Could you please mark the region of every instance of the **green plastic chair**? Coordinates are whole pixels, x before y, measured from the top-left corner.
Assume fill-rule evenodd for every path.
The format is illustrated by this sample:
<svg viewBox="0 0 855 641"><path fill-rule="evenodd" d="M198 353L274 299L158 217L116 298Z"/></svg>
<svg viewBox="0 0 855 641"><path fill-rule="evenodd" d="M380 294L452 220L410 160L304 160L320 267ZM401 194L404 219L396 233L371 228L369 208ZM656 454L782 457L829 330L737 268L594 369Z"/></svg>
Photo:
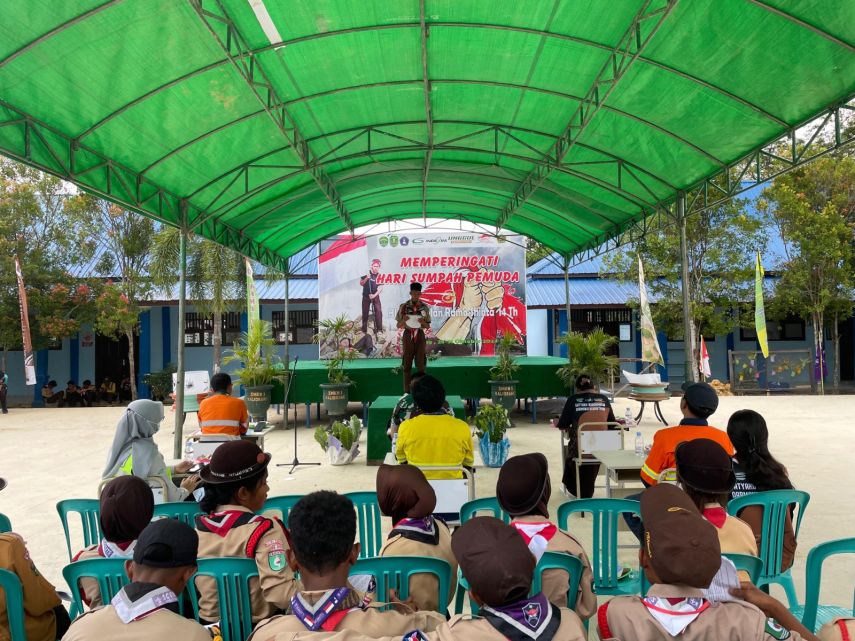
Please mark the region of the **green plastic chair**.
<svg viewBox="0 0 855 641"><path fill-rule="evenodd" d="M855 554L855 538L846 538L825 542L817 545L809 551L806 564L806 589L804 606L790 608L792 613L797 617L808 630L815 631L828 622L840 617L855 617L855 602L851 611L839 606L819 605L819 594L821 586L822 565L828 557L840 554Z"/></svg>
<svg viewBox="0 0 855 641"><path fill-rule="evenodd" d="M244 641L251 633L253 629L249 580L253 577L258 577L258 569L254 559L240 558L203 558L198 560L198 568L196 574L191 578L190 585L194 585L197 578L201 576L210 577L215 580L220 611L220 630L224 641ZM197 589L191 589L190 593L194 612L197 620L199 615Z"/></svg>
<svg viewBox="0 0 855 641"><path fill-rule="evenodd" d="M73 619L84 611L84 604L82 598L82 590L79 585L79 579L84 578L92 578L97 581L102 603L107 604L126 585L130 582L125 571L125 559L119 558L97 558L78 561L65 566L62 571L65 580L69 587L72 600L69 616Z"/></svg>
<svg viewBox="0 0 855 641"><path fill-rule="evenodd" d="M174 518L192 527L195 527L195 517L204 513L195 501L184 501L182 502L171 502L154 505L154 518L161 517Z"/></svg>
<svg viewBox="0 0 855 641"><path fill-rule="evenodd" d="M262 509L262 513L269 511L276 511L280 513L283 524L287 527L289 515L294 506L303 496L301 495L286 495L282 496L271 497L266 500Z"/></svg>
<svg viewBox="0 0 855 641"><path fill-rule="evenodd" d="M102 537L100 525L100 504L98 499L68 499L57 502L56 508L60 518L64 532L69 560L73 559L68 519L70 514L75 513L80 515L84 542L83 547L87 547L100 541Z"/></svg>
<svg viewBox="0 0 855 641"><path fill-rule="evenodd" d="M426 573L436 576L438 580L438 604L446 603L448 598L451 578L451 568L448 562L443 559L417 556L383 556L385 557L360 558L350 569L350 575L372 575L376 581L376 600L380 602L389 602L389 589L395 589L402 601L409 597L409 579L412 575Z"/></svg>
<svg viewBox="0 0 855 641"><path fill-rule="evenodd" d="M618 561L618 529L623 520L622 514L628 513L640 516L640 502L627 499L598 498L572 500L564 503L559 508L557 518L558 527L567 531L570 516L575 513L588 513L592 514L593 534L592 568L595 592L600 595L630 595L639 594L642 589L641 572L636 572L634 577L629 577L619 580L620 565Z"/></svg>
<svg viewBox="0 0 855 641"><path fill-rule="evenodd" d="M728 515L738 516L739 512L749 506L759 505L763 507L763 515L759 556L763 562L763 572L755 584L768 592L769 585L775 583L782 585L786 593L790 609L798 607L798 600L790 569L782 570L782 557L787 515L791 505L797 505L794 533L797 540L803 515L810 499L808 492L794 490L775 490L744 495L729 502L727 506Z"/></svg>
<svg viewBox="0 0 855 641"><path fill-rule="evenodd" d="M752 555L736 553L722 553L722 556L727 558L732 561L738 571L743 571L747 572L752 583L756 584L762 575L763 569L763 561L758 557Z"/></svg>
<svg viewBox="0 0 855 641"><path fill-rule="evenodd" d="M4 514L0 514L0 533L12 532L12 527L10 519Z"/></svg>
<svg viewBox="0 0 855 641"><path fill-rule="evenodd" d="M359 559L375 557L379 554L383 542L382 533L382 517L377 500L376 492L364 491L366 492L353 492L344 494L353 502L357 515L357 522L360 547Z"/></svg>
<svg viewBox="0 0 855 641"><path fill-rule="evenodd" d="M460 513L460 518L461 524L476 516L481 512L489 512L489 515L501 519L504 523L509 524L511 520L511 516L502 510L496 497L487 497L473 500L465 503L461 506ZM486 516L482 513L481 516Z"/></svg>
<svg viewBox="0 0 855 641"><path fill-rule="evenodd" d="M23 595L22 587L18 576L12 572L4 569L0 569L0 589L3 590L9 629L11 636L11 641L27 641L24 624L24 618Z"/></svg>

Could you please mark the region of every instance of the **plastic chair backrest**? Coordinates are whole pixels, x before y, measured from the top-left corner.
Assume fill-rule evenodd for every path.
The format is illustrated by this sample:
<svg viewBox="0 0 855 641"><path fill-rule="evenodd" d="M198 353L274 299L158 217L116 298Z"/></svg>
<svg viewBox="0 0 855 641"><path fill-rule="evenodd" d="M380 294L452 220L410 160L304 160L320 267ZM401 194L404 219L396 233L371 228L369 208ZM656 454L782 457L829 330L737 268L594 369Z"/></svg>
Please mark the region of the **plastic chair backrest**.
<svg viewBox="0 0 855 641"><path fill-rule="evenodd" d="M855 538L847 538L824 542L809 550L806 566L806 583L805 602L802 623L808 630L813 631L816 626L817 612L819 605L819 595L821 584L822 565L828 557L839 554L855 553ZM853 604L853 616L855 616L855 604Z"/></svg>
<svg viewBox="0 0 855 641"><path fill-rule="evenodd" d="M569 576L566 608L575 610L579 584L583 571L583 565L580 559L570 554L559 552L546 551L543 555L537 565L535 571L531 592L532 596L542 591L542 578L545 570L558 569L566 571Z"/></svg>
<svg viewBox="0 0 855 641"><path fill-rule="evenodd" d="M751 580L755 585L762 575L763 569L763 561L758 557L752 555L736 553L722 553L722 556L732 561L737 570L747 572Z"/></svg>
<svg viewBox="0 0 855 641"><path fill-rule="evenodd" d="M372 575L376 581L376 601L384 603L389 603L389 590L394 588L402 600L408 599L410 579L412 574L428 573L437 577L438 583L438 601L440 609L444 611L442 604L447 604L451 579L451 568L448 562L443 559L431 557L409 556L383 556L385 557L361 558L350 568L349 575Z"/></svg>
<svg viewBox="0 0 855 641"><path fill-rule="evenodd" d="M216 582L217 600L219 604L220 630L224 641L242 641L250 635L253 629L251 595L249 584L250 578L259 576L255 559L239 558L200 558L197 571L189 585L194 585L197 577L204 576L213 578ZM195 615L198 620L198 599L197 590L189 589Z"/></svg>
<svg viewBox="0 0 855 641"><path fill-rule="evenodd" d="M433 487L437 499L434 513L442 515L448 525L456 525L460 523L460 512L463 505L475 498L475 483L474 476L470 470L462 466L419 466L422 471L442 470L447 471L453 470L461 472L463 478L447 479L428 479L428 483Z"/></svg>
<svg viewBox="0 0 855 641"><path fill-rule="evenodd" d="M87 547L100 541L102 535L100 527L100 504L98 499L67 499L58 502L56 508L61 521L65 536L69 561L73 558L68 519L70 513L78 513L81 518L84 543L82 547Z"/></svg>
<svg viewBox="0 0 855 641"><path fill-rule="evenodd" d="M357 521L360 550L359 558L377 557L382 546L382 517L377 499L376 492L364 491L366 492L352 492L344 494L353 502L357 515Z"/></svg>
<svg viewBox="0 0 855 641"><path fill-rule="evenodd" d="M12 531L12 527L10 519L4 514L0 514L0 533L10 532Z"/></svg>
<svg viewBox="0 0 855 641"><path fill-rule="evenodd" d="M568 530L569 518L573 513L588 513L592 514L593 532L592 568L595 590L614 590L619 588L618 581L620 565L618 561L618 531L624 512L640 516L640 502L627 499L596 498L569 500L558 507L557 522L560 529Z"/></svg>
<svg viewBox="0 0 855 641"><path fill-rule="evenodd" d="M21 584L18 576L12 572L4 569L0 569L0 589L2 589L6 607L6 614L8 621L9 631L11 635L11 641L27 641L24 624L24 616L23 593Z"/></svg>
<svg viewBox="0 0 855 641"><path fill-rule="evenodd" d="M125 558L95 558L78 561L65 566L62 571L65 580L69 587L72 599L71 613L81 613L85 610L82 601L82 591L78 584L81 577L92 578L97 581L102 603L107 604L126 585L130 582L125 571Z"/></svg>
<svg viewBox="0 0 855 641"><path fill-rule="evenodd" d="M281 515L281 520L286 527L288 523L288 517L295 504L304 496L300 495L284 495L280 496L270 497L266 500L262 509L262 513L269 511L278 511Z"/></svg>
<svg viewBox="0 0 855 641"><path fill-rule="evenodd" d="M797 510L794 533L797 540L803 515L811 497L807 492L796 490L775 490L748 494L732 500L727 505L728 514L735 516L747 506L758 505L763 506L763 515L759 556L763 562L763 574L760 581L776 577L782 573L782 559L787 517L791 504L797 504Z"/></svg>
<svg viewBox="0 0 855 641"><path fill-rule="evenodd" d="M154 517L160 517L175 518L191 527L195 527L195 517L204 513L195 501L183 501L181 502L173 502L158 504L154 506Z"/></svg>
<svg viewBox="0 0 855 641"><path fill-rule="evenodd" d="M464 523L474 517L480 512L490 512L490 515L500 519L505 523L509 524L511 520L511 516L502 510L496 497L486 497L469 501L462 506L460 512L461 523Z"/></svg>

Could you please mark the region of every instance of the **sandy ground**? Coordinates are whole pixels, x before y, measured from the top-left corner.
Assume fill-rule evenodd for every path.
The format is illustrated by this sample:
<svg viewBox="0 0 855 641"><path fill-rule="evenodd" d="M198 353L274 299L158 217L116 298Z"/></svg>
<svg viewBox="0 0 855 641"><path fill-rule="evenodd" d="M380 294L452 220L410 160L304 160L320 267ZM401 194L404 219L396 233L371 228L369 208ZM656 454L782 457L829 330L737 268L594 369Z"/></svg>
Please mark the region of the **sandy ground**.
<svg viewBox="0 0 855 641"><path fill-rule="evenodd" d="M95 497L105 460L122 407L86 409L15 409L0 418L0 475L10 483L0 495L0 511L10 517L15 530L24 537L40 570L57 586L64 585L60 571L67 561L63 534L54 505L63 498ZM799 595L804 594L804 564L809 549L823 540L855 536L855 466L851 460L855 445L855 396L810 397L790 396L782 397L723 397L712 424L724 427L732 411L751 407L764 415L770 427L770 449L786 465L795 484L812 496L801 531L794 574ZM287 467L276 467L275 463L289 463L293 458L293 430L277 429L267 437L265 447L273 456L270 472L271 495L306 493L318 489L333 489L340 492L374 489L376 468L366 466L363 452L352 466L300 467L289 477ZM536 426L527 415L515 414L516 427L510 431L511 454L541 451L549 458L553 491L550 509L554 512L565 499L560 492L561 468L558 435L547 423L552 415L560 411L560 401L541 401ZM822 603L851 604L852 586L855 581L855 558L829 564L823 582ZM310 430L305 428L301 409L298 433L300 460L319 461L325 459ZM494 495L497 469L479 468L476 481L477 497ZM156 439L168 461L172 452L173 427L171 411ZM586 546L590 545L590 521L574 520L572 529ZM645 416L640 427L648 444L658 426L652 416ZM677 399L662 404L666 419L676 422L680 414ZM637 409L634 402L619 398L615 413L622 416L627 406ZM185 434L197 429L195 414L188 417ZM82 539L73 531L73 544L77 550Z"/></svg>

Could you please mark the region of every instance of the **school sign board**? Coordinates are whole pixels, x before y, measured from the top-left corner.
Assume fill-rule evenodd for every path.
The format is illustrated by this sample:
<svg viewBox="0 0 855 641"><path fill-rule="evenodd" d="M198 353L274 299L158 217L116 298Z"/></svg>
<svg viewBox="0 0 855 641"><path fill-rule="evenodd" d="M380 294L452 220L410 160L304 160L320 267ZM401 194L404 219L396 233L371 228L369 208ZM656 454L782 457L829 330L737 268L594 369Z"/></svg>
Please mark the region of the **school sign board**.
<svg viewBox="0 0 855 641"><path fill-rule="evenodd" d="M431 328L427 334L428 350L448 355L493 355L497 337L511 332L522 346L526 332L525 293L525 239L521 236L494 236L470 232L452 233L394 233L362 238L339 237L322 242L319 260L319 317L322 321L343 315L347 320L346 336L336 346L331 340L321 344L319 349L322 359L340 347L356 350L361 357L398 357L403 329L398 329L395 316L400 305L409 298L410 283L417 282L423 285L422 300L431 307Z"/></svg>

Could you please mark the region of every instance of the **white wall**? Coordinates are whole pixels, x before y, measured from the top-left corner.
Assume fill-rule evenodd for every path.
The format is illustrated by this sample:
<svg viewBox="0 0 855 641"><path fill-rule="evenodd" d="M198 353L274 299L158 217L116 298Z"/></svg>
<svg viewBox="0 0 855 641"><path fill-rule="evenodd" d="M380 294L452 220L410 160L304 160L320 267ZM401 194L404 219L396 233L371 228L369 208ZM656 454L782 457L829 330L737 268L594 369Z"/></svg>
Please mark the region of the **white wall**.
<svg viewBox="0 0 855 641"><path fill-rule="evenodd" d="M548 347L548 338L547 329L548 317L546 309L526 309L527 353L528 356L546 356L549 354Z"/></svg>

